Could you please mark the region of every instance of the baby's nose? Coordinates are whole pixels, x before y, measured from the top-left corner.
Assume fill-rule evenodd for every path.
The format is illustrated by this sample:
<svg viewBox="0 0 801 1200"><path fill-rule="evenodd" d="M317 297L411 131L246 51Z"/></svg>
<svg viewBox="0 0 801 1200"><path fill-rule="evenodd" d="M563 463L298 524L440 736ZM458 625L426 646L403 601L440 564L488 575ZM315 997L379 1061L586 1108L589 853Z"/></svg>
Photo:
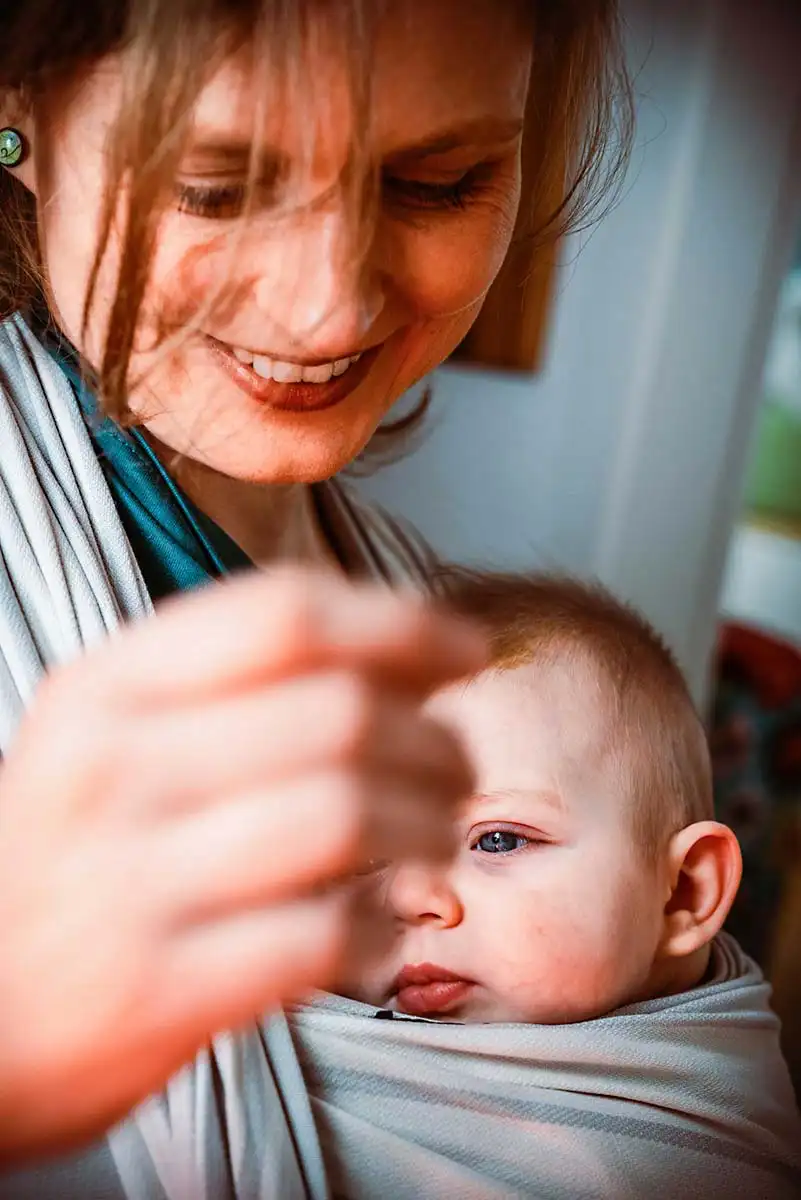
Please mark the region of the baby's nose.
<svg viewBox="0 0 801 1200"><path fill-rule="evenodd" d="M405 864L395 868L388 883L387 894L388 903L398 920L406 924L433 924L445 928L451 928L459 924L463 918L462 904L447 869L432 866L413 864Z"/></svg>

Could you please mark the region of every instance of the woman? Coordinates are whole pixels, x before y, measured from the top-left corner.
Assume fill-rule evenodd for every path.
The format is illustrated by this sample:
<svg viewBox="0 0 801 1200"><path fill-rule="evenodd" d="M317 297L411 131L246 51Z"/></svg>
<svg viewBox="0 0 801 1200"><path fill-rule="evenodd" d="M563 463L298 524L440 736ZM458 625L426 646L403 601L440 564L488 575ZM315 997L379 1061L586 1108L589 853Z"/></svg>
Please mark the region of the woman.
<svg viewBox="0 0 801 1200"><path fill-rule="evenodd" d="M519 206L524 117L538 218L557 177L562 191L551 229L575 221L610 170L602 156L611 110L617 23L613 0L409 0L283 4L275 0L100 0L77 7L60 0L6 4L0 89L0 297L0 383L9 426L2 436L4 553L3 822L0 828L0 912L4 933L0 1018L0 1146L8 1162L52 1153L95 1137L192 1059L218 1030L236 1028L310 988L334 984L343 962L382 935L374 913L357 913L343 881L380 855L447 855L450 807L470 782L460 748L417 709L431 689L475 666L483 650L469 631L388 591L347 582L347 576L422 580L425 558L378 517L360 514L333 477L363 452L396 399L451 352L469 328L510 244ZM84 656L76 652L168 595L253 563L278 569L180 600ZM245 1055L245 1091L260 1069Z"/></svg>

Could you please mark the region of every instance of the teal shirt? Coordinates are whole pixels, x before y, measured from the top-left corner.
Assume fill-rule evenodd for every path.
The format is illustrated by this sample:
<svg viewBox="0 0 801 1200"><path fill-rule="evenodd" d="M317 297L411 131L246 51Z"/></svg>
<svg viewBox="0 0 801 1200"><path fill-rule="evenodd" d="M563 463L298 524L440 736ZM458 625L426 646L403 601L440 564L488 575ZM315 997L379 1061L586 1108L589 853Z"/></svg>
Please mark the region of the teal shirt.
<svg viewBox="0 0 801 1200"><path fill-rule="evenodd" d="M95 398L85 385L68 348L50 341L50 349L72 385L84 416L106 479L151 597L155 602L175 592L192 589L231 572L252 567L250 559L230 537L195 506L174 482L140 432L136 429L124 430L98 409Z"/></svg>
<svg viewBox="0 0 801 1200"><path fill-rule="evenodd" d="M120 517L152 600L156 602L174 593L195 588L230 573L253 568L254 564L240 547L181 491L138 429L125 430L102 412L93 393L83 382L74 348L56 335L40 331L40 336L72 385ZM373 507L362 507L338 480L311 486L311 496L319 529L346 575L382 580L393 585L415 581L423 587L435 564L434 556L415 533Z"/></svg>

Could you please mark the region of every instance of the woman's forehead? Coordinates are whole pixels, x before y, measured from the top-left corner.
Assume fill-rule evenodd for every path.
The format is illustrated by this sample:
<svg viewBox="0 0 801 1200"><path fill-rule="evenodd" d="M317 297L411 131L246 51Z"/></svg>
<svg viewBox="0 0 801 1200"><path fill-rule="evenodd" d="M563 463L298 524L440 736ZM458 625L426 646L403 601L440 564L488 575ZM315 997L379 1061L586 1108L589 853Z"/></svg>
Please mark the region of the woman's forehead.
<svg viewBox="0 0 801 1200"><path fill-rule="evenodd" d="M246 149L253 136L292 155L293 148L319 142L337 156L351 143L359 115L354 108L353 71L368 70L368 124L371 142L382 156L400 153L448 136L457 141L475 137L487 142L509 140L524 115L533 42L527 25L520 19L518 4L481 0L395 0L375 30L374 40L362 59L338 40L336 28L323 28L307 44L300 61L288 65L269 61L247 44L225 61L199 96L195 114L196 143L224 151L226 143ZM261 112L260 130L254 130L255 113Z"/></svg>

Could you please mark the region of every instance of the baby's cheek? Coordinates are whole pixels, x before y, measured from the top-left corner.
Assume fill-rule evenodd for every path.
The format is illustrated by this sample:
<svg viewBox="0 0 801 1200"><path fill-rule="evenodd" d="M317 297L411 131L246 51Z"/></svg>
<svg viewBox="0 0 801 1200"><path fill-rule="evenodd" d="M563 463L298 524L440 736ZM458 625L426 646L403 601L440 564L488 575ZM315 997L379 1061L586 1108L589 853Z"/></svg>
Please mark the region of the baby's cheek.
<svg viewBox="0 0 801 1200"><path fill-rule="evenodd" d="M509 901L505 915L496 914L498 934L493 962L493 975L497 986L520 1007L549 1010L554 1000L564 994L564 985L575 965L576 930L563 910L536 896L524 895ZM539 1015L530 1019L544 1019Z"/></svg>
<svg viewBox="0 0 801 1200"><path fill-rule="evenodd" d="M588 912L566 907L540 905L538 914L521 923L509 940L506 952L498 956L495 985L508 998L517 1019L543 1023L580 1020L599 1015L614 1006L616 990L616 966L609 940L597 926Z"/></svg>

